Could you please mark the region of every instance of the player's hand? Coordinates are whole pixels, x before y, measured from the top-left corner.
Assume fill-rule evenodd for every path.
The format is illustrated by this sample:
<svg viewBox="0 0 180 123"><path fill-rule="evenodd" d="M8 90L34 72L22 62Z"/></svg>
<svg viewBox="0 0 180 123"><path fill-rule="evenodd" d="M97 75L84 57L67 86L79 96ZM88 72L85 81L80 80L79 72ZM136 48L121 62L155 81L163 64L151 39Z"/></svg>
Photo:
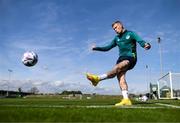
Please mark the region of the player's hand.
<svg viewBox="0 0 180 123"><path fill-rule="evenodd" d="M147 50L148 50L152 47L151 46L149 43L145 43L144 49L145 48Z"/></svg>
<svg viewBox="0 0 180 123"><path fill-rule="evenodd" d="M92 44L91 49L91 50L95 50L94 49L96 46L96 44Z"/></svg>

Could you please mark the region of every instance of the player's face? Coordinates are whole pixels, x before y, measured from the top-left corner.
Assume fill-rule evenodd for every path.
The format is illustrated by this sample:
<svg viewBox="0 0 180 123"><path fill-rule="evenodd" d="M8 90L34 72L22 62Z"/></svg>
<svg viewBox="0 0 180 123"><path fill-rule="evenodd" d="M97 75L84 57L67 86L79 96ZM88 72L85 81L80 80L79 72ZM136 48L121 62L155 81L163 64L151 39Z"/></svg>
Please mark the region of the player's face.
<svg viewBox="0 0 180 123"><path fill-rule="evenodd" d="M117 34L118 34L122 33L123 29L123 26L119 23L115 23L113 26L113 28Z"/></svg>

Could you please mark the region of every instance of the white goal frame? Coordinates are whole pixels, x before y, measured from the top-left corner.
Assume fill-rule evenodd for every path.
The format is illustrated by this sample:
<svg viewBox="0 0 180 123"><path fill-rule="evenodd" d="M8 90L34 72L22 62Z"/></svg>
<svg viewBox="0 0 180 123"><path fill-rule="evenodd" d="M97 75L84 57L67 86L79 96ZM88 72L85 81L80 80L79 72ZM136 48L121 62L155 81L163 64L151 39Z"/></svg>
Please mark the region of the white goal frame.
<svg viewBox="0 0 180 123"><path fill-rule="evenodd" d="M168 73L164 75L160 78L159 78L157 82L158 88L158 98L161 99L180 99L180 77L180 73L176 73L168 72ZM176 80L175 79L174 81L175 77L173 79L173 76L175 76L179 77L176 82Z"/></svg>

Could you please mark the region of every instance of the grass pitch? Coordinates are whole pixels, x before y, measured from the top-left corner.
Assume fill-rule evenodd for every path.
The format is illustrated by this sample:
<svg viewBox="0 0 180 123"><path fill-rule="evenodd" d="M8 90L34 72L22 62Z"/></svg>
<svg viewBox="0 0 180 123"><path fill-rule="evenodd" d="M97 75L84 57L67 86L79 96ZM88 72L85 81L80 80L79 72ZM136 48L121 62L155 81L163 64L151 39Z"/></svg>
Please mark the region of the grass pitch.
<svg viewBox="0 0 180 123"><path fill-rule="evenodd" d="M0 99L0 122L180 122L180 116L179 118L180 110L180 100L167 100L149 101L145 103L136 101L133 101L133 106L121 107L115 107L114 104L120 101L119 97L115 96L94 96L90 99L83 97L81 100L76 98L67 99L63 99L62 96L42 96L38 97L31 97L23 99Z"/></svg>

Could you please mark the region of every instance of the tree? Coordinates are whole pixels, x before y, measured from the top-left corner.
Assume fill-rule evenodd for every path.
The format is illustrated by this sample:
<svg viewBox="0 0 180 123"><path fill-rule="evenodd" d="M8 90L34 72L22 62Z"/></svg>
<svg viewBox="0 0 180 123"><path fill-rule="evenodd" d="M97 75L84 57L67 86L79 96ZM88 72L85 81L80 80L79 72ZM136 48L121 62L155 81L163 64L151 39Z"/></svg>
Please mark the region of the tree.
<svg viewBox="0 0 180 123"><path fill-rule="evenodd" d="M80 91L69 91L65 90L60 94L64 95L68 95L71 94L75 95L76 94L82 94L82 92Z"/></svg>
<svg viewBox="0 0 180 123"><path fill-rule="evenodd" d="M38 88L36 87L32 87L30 90L31 93L36 94L39 92Z"/></svg>
<svg viewBox="0 0 180 123"><path fill-rule="evenodd" d="M20 97L22 97L22 91L21 87L18 88L19 96Z"/></svg>

